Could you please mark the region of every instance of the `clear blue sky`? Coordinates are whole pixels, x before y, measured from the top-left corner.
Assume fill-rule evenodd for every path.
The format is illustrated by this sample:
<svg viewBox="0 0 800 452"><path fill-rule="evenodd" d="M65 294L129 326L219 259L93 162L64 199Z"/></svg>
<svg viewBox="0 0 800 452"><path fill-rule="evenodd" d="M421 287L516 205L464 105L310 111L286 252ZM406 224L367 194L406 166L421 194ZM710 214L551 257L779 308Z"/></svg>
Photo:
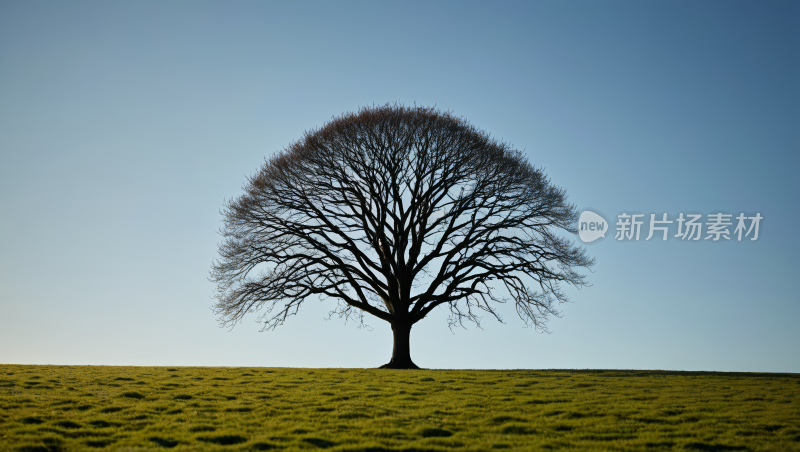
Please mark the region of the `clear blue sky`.
<svg viewBox="0 0 800 452"><path fill-rule="evenodd" d="M800 372L800 318L797 177L800 149L800 2L719 1L489 2L390 2L0 1L0 363L373 367L389 361L392 337L388 325L374 319L371 331L324 318L329 306L313 299L278 331L260 333L254 317L230 331L219 329L210 308L213 287L206 277L217 246L222 201L239 194L244 180L269 156L332 117L365 105L399 101L448 109L525 152L579 208L593 207L614 220L619 212L762 213L759 241L619 243L608 239L587 248L597 260L589 289L572 290L562 318L550 321L551 335L525 329L509 305L503 325L486 318L483 329L448 331L444 311L422 321L412 331L412 356L419 366L439 368L613 368Z"/></svg>

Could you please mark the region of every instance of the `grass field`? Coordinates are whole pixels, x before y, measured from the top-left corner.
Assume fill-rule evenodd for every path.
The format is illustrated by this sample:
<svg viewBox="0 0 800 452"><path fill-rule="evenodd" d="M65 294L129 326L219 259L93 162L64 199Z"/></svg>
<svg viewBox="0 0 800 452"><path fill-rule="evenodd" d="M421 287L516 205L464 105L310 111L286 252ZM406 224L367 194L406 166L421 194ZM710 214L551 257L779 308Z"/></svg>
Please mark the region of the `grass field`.
<svg viewBox="0 0 800 452"><path fill-rule="evenodd" d="M273 368L193 368L0 365L0 450L37 451L101 450L327 450L331 451L438 450L686 450L709 451L750 450L800 450L800 375L639 371L503 371L291 369Z"/></svg>

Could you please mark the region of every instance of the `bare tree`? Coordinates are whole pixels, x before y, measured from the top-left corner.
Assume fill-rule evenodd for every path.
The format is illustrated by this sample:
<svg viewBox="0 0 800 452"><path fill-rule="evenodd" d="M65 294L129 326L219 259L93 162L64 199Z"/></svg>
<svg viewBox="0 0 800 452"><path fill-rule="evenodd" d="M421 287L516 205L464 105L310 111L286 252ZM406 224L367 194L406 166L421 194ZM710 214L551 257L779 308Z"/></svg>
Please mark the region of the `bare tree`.
<svg viewBox="0 0 800 452"><path fill-rule="evenodd" d="M430 108L386 104L343 115L305 136L271 159L245 183L243 195L224 204L219 257L212 265L210 280L217 284L215 311L222 326L233 326L248 313L262 311L258 321L268 330L282 324L310 295L339 301L331 313L363 322L364 312L390 323L394 336L394 349L386 368L417 368L410 356L409 339L412 326L440 305L449 308L451 326L471 321L479 325L481 311L501 320L496 304L512 301L525 324L545 331L548 315L561 316L555 305L568 300L560 285L586 286L585 277L575 271L594 264L584 250L556 233L576 233L577 209L566 201L565 190L553 186L541 170L530 165L521 152L477 129L462 118Z"/></svg>

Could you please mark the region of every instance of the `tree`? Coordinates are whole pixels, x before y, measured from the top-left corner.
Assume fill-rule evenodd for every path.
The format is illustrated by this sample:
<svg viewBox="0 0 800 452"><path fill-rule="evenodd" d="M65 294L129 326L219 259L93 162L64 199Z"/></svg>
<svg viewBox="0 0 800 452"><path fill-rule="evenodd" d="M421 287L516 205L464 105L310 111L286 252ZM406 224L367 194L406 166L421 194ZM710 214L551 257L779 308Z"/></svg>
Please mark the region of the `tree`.
<svg viewBox="0 0 800 452"><path fill-rule="evenodd" d="M542 332L550 315L561 316L555 304L569 301L560 285L585 286L585 277L575 270L594 265L584 250L556 233L576 233L577 211L567 200L565 190L553 186L541 170L530 165L521 152L497 141L462 118L430 108L386 104L342 115L306 135L269 160L244 184L244 195L224 203L219 258L213 262L210 279L217 284L214 309L222 326L232 327L248 313L261 311L258 321L271 330L296 313L308 296L338 301L331 314L363 322L364 312L391 324L395 341L391 360L383 368L417 368L410 356L409 339L412 326L440 305L450 309L450 327L470 320L480 327L481 311L503 321L497 310L498 304L512 300L522 321Z"/></svg>

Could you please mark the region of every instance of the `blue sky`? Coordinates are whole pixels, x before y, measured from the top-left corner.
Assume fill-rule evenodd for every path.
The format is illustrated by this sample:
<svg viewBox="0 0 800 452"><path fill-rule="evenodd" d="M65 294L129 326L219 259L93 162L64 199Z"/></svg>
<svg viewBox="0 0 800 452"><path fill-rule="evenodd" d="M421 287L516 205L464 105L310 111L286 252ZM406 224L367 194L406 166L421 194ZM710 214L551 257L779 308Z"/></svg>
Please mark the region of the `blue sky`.
<svg viewBox="0 0 800 452"><path fill-rule="evenodd" d="M497 2L48 2L3 1L0 8L0 363L49 364L374 367L389 361L391 329L376 319L368 330L325 317L330 307L314 299L277 331L260 333L254 316L230 331L216 327L207 272L216 253L222 201L238 195L245 179L268 157L334 116L367 105L397 101L449 110L525 152L579 208L592 207L614 222L618 213L711 213L761 213L760 240L687 243L676 240L619 242L610 237L587 247L597 261L589 288L569 291L572 299L545 335L525 328L508 305L504 325L486 318L482 329L448 331L445 312L435 314L413 327L411 343L415 363L431 368L610 368L800 372L800 298L795 278L799 270L797 178L800 142L800 8L796 2L715 1Z"/></svg>

